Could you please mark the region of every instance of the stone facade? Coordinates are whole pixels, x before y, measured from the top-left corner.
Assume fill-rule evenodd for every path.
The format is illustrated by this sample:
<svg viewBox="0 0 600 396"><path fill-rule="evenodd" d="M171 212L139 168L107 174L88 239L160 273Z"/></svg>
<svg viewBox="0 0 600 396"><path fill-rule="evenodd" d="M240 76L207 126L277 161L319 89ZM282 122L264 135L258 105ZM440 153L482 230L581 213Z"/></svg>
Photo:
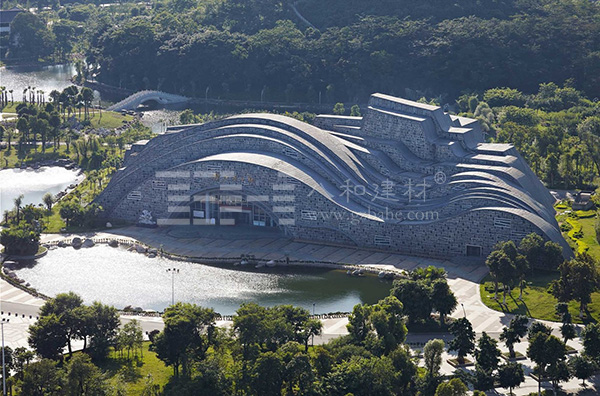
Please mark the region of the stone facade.
<svg viewBox="0 0 600 396"><path fill-rule="evenodd" d="M438 108L375 93L364 117L318 116L313 126L282 116L265 114L241 115L211 123L170 128L166 134L135 145L127 154L125 163L96 201L104 207L108 217L136 221L144 209L151 211L159 225L226 225L276 226L295 238L382 249L417 255L446 258L469 255L486 256L498 241L511 239L517 241L530 232L536 232L561 244L570 253L553 217L552 198L512 146L484 143L477 121L447 115Z"/></svg>

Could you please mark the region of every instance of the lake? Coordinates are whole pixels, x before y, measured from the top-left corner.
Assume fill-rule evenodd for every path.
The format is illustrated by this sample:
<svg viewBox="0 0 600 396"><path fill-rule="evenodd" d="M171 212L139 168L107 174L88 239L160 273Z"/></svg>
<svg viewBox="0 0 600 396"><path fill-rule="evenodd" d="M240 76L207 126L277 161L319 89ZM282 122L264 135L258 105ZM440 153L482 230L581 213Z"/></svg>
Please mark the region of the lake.
<svg viewBox="0 0 600 396"><path fill-rule="evenodd" d="M4 67L0 69L0 77L2 84L8 90L13 90L13 96L15 101L22 101L23 90L29 87L34 87L38 90L43 90L47 96L53 90L62 90L72 84L70 80L76 73L74 64L64 64L62 65L56 65L40 67L12 67L8 68ZM11 99L9 93L9 100Z"/></svg>
<svg viewBox="0 0 600 396"><path fill-rule="evenodd" d="M13 199L22 194L24 194L23 205L30 204L36 205L42 202L42 197L48 192L54 195L63 190L71 184L75 184L81 181L82 177L78 175L78 170L70 170L60 167L43 167L37 170L27 169L8 169L0 170L0 215L6 210L11 210L14 206Z"/></svg>
<svg viewBox="0 0 600 396"><path fill-rule="evenodd" d="M45 294L53 296L61 292L72 291L81 295L87 304L96 300L122 308L128 305L161 311L171 303L173 282L176 301L189 302L212 308L224 315L232 315L242 302L254 302L266 306L289 304L304 307L312 312L314 303L315 313L348 312L358 303L375 303L389 294L391 282L379 280L376 276L354 277L346 275L345 271L307 268L279 268L259 270L228 266L221 267L149 257L120 248L112 248L105 245L99 245L92 248L75 249L70 247L53 250L33 264L16 271L17 275ZM165 270L174 267L180 270L174 276Z"/></svg>

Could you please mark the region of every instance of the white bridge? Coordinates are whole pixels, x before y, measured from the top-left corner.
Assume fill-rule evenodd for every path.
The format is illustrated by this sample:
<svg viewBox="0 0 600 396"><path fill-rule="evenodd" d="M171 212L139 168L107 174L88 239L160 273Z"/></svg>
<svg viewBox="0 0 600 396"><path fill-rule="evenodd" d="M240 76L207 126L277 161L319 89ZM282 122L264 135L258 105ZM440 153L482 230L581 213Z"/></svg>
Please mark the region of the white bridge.
<svg viewBox="0 0 600 396"><path fill-rule="evenodd" d="M192 99L184 96L158 91L144 90L136 93L107 108L106 110L111 111L134 110L141 105L150 102L155 102L161 105L185 103Z"/></svg>

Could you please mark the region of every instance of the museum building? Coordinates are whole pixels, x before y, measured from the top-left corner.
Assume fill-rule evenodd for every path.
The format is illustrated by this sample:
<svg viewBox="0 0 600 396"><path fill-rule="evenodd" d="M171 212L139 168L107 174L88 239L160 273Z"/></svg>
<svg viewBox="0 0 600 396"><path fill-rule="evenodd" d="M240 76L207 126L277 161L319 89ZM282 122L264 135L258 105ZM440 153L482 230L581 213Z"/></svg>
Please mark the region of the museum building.
<svg viewBox="0 0 600 396"><path fill-rule="evenodd" d="M138 222L140 217L159 226L215 226L276 227L291 238L379 249L429 257L486 256L498 241L511 240L518 241L532 231L559 243L567 255L571 250L561 235L554 214L554 199L511 144L486 143L477 120L447 114L439 107L374 93L362 117L319 115L312 125L285 116L270 114L243 114L204 124L175 126L153 139L136 143L127 151L124 164L96 200L105 210L107 218Z"/></svg>

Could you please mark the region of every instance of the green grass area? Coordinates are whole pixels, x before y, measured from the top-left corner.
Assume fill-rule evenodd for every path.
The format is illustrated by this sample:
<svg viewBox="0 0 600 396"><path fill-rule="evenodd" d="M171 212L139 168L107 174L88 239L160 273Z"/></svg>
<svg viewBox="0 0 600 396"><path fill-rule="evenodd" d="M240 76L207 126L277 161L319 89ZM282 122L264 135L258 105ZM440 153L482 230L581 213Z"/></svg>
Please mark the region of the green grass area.
<svg viewBox="0 0 600 396"><path fill-rule="evenodd" d="M134 117L130 115L124 115L119 112L103 111L99 111L96 109L89 109L89 116L90 126L93 128L103 128L112 129L120 127L125 123L133 121ZM16 107L22 102L15 102L13 103L9 103L0 111L7 113L16 113ZM80 113L79 109L75 109L73 115L80 121L84 121L84 113L83 108Z"/></svg>
<svg viewBox="0 0 600 396"><path fill-rule="evenodd" d="M92 128L103 128L112 129L117 128L121 126L126 123L133 121L134 117L130 115L123 115L117 112L103 111L101 113L94 109L94 114L90 109L89 120ZM84 121L83 110L80 117L78 112L76 112L76 118L81 121Z"/></svg>
<svg viewBox="0 0 600 396"><path fill-rule="evenodd" d="M127 395L136 396L141 394L144 388L149 381L162 387L166 384L173 373L172 369L164 365L164 363L156 357L156 353L149 350L150 342L145 342L143 349L143 357L133 358L129 359L121 358L117 352L112 351L104 362L100 362L98 365L107 375L110 381L115 383L121 380L124 382Z"/></svg>
<svg viewBox="0 0 600 396"><path fill-rule="evenodd" d="M560 320L555 314L555 305L559 302L547 291L549 283L559 278L559 274L556 272L537 271L535 275L526 278L528 286L524 289L523 298L523 302L519 300L519 288L512 289L510 296L507 294L506 306L502 305L502 294L500 289L497 302L494 298L494 287L491 277L487 276L480 286L480 293L483 303L490 308L502 312L516 314L522 314L533 318L554 321ZM579 304L573 301L569 303L569 310L575 323L586 323L591 321L595 322L600 320L600 293L592 293L592 302L589 306L589 313L591 319L585 317L583 322L579 317Z"/></svg>
<svg viewBox="0 0 600 396"><path fill-rule="evenodd" d="M53 160L61 158L69 158L73 159L72 153L66 153L66 146L62 145L55 150L53 147L47 148L43 153L40 146L35 151L32 147L23 153L19 153L17 146L13 146L9 152L7 149L0 150L0 169L5 168L10 168L19 167L21 163L28 164L46 160Z"/></svg>
<svg viewBox="0 0 600 396"><path fill-rule="evenodd" d="M566 212L571 208L569 203L564 201L554 205L557 212L556 218L559 225L567 223L573 228L567 232L563 232L563 235L570 245L579 252L587 251L591 255L598 260L600 260L600 244L597 239L595 229L595 224L598 218L598 211L594 210L582 211L577 211L570 214Z"/></svg>
<svg viewBox="0 0 600 396"><path fill-rule="evenodd" d="M9 103L1 109L1 112L8 113L16 113L16 109L17 105L21 102L15 102L13 103Z"/></svg>
<svg viewBox="0 0 600 396"><path fill-rule="evenodd" d="M588 253L600 261L600 245L596 237L595 226L597 219L596 217L588 217L586 218L580 218L578 221L581 226L581 230L583 233L583 237L579 240L587 245L588 249Z"/></svg>

